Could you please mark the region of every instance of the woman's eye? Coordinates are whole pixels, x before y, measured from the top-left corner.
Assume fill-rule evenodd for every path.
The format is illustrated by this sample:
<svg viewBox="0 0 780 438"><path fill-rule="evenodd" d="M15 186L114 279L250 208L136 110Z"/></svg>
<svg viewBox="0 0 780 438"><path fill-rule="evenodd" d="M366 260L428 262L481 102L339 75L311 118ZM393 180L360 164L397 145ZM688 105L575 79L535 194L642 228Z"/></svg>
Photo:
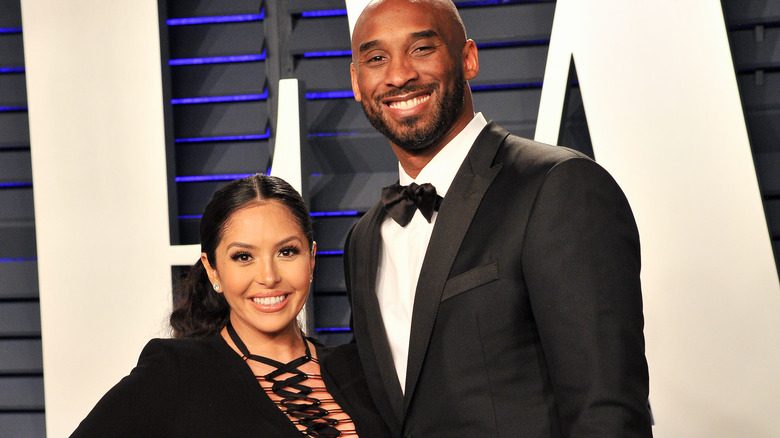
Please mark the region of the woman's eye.
<svg viewBox="0 0 780 438"><path fill-rule="evenodd" d="M251 255L248 253L242 252L241 252L234 254L231 258L232 260L240 262L247 262L251 260Z"/></svg>
<svg viewBox="0 0 780 438"><path fill-rule="evenodd" d="M291 257L296 255L300 253L300 249L296 247L285 247L280 250L279 254L283 257Z"/></svg>

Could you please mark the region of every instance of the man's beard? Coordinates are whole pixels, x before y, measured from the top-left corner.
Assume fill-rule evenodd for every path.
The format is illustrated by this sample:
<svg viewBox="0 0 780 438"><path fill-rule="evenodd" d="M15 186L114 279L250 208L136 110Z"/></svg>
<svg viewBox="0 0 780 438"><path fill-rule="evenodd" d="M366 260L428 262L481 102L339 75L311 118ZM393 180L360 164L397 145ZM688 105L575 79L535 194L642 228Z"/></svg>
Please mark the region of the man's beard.
<svg viewBox="0 0 780 438"><path fill-rule="evenodd" d="M401 123L400 129L391 126L383 119L383 115L378 108L383 108L380 100L390 96L410 93L422 89L437 91L441 88L440 83L435 83L431 85L410 85L377 97L374 101L375 107L370 106L364 101L362 105L365 114L372 126L386 137L394 144L408 152L415 152L424 150L434 144L444 136L454 124L460 114L464 104L465 84L462 71L456 72L453 88L444 91L441 99L431 111L434 116L433 121L414 130L414 125L428 113L404 119Z"/></svg>

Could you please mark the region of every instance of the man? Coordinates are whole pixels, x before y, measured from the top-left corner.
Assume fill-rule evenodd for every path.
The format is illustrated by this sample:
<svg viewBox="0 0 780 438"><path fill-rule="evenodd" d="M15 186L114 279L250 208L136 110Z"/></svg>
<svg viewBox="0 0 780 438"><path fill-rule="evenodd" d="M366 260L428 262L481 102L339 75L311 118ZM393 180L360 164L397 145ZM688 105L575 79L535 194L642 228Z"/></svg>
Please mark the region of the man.
<svg viewBox="0 0 780 438"><path fill-rule="evenodd" d="M410 188L384 188L383 200L366 213L350 232L345 251L345 270L352 311L354 336L374 399L396 435L411 437L643 437L652 435L647 405L648 375L644 349L639 240L635 222L625 196L604 169L577 152L516 137L475 113L467 81L477 76L479 67L476 44L470 40L451 0L377 0L369 4L356 22L353 37L352 89L373 126L387 137L399 161L399 183ZM418 201L420 210L404 210Z"/></svg>

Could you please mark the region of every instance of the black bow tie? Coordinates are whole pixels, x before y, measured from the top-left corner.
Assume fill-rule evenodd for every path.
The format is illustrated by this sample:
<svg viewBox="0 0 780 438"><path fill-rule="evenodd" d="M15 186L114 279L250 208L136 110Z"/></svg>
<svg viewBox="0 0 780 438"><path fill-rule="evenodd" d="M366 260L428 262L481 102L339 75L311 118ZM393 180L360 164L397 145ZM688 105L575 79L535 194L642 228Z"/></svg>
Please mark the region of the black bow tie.
<svg viewBox="0 0 780 438"><path fill-rule="evenodd" d="M427 221L431 222L434 210L437 211L443 198L437 195L435 187L431 184L427 183L420 185L412 183L408 186L402 186L397 183L396 184L382 188L382 202L387 213L400 225L404 227L410 222L415 212L415 209L419 209Z"/></svg>

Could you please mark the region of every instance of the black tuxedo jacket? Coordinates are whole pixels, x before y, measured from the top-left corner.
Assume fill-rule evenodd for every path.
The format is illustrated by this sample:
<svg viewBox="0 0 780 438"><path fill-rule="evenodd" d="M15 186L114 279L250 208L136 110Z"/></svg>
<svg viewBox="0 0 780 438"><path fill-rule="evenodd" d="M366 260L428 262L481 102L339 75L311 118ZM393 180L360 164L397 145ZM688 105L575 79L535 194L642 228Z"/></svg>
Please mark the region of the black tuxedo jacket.
<svg viewBox="0 0 780 438"><path fill-rule="evenodd" d="M421 271L415 296L405 389L402 393L393 363L375 291L379 251L381 247L380 226L386 215L380 203L371 208L350 231L345 250L345 271L352 312L354 337L374 401L397 436L426 438L445 437L641 437L652 436L648 402L648 373L644 350L639 237L627 199L609 174L589 158L569 149L542 144L511 135L491 122L478 137L442 202Z"/></svg>

